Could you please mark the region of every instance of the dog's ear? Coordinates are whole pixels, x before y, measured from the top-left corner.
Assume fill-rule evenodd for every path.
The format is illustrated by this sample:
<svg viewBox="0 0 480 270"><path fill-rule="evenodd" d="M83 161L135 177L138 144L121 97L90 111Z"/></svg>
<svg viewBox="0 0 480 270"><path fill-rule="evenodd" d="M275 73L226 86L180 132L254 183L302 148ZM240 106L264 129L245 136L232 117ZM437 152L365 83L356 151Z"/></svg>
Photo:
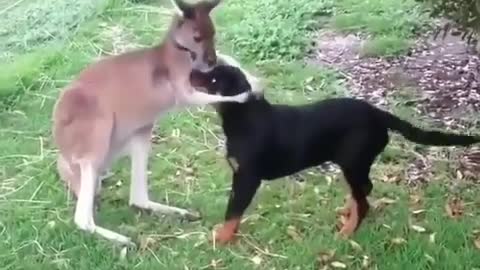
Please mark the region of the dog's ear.
<svg viewBox="0 0 480 270"><path fill-rule="evenodd" d="M192 71L190 74L190 82L192 86L197 87L208 87L210 83L211 79L209 74L208 73L204 73L200 71L196 70L192 70Z"/></svg>

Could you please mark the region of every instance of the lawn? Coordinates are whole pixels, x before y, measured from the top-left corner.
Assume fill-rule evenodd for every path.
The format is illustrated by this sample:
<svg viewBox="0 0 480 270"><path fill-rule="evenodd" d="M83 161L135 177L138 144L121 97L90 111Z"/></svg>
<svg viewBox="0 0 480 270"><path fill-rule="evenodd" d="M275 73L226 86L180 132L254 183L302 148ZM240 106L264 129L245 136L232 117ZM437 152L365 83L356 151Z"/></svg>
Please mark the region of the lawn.
<svg viewBox="0 0 480 270"><path fill-rule="evenodd" d="M171 6L167 0L25 0L0 0L0 162L0 269L236 269L437 269L480 269L480 230L478 186L458 175L453 149L418 146L392 134L392 141L371 172L375 185L371 200L375 207L359 231L349 240L340 239L335 233L336 216L335 209L343 204L345 193L341 175L310 169L296 176L263 185L245 217L238 242L227 246L213 246L210 240L213 227L223 220L231 174L223 155L223 141L218 118L212 108L192 108L186 111L171 113L159 121L150 162L151 196L157 201L200 211L202 220L190 223L171 216L157 216L128 207L129 161L121 160L113 169L115 175L106 181L97 223L132 237L138 244L138 250L127 250L78 230L73 223L73 204L57 176L54 162L56 152L51 139L51 111L60 90L86 65L101 56L155 44L160 41L171 15ZM413 39L431 20L413 0L336 0L228 0L214 12L218 46L266 81L266 96L270 101L297 104L323 98L349 95L338 72L319 66L306 65L304 60L311 47L311 37L317 29L331 29L345 33L359 33L368 39L365 55L391 56L404 53ZM432 173L426 183L409 186L402 180L408 167L419 154L433 151ZM403 95L394 95L391 110L415 122L428 126L428 118L408 106ZM468 131L480 132L478 126Z"/></svg>

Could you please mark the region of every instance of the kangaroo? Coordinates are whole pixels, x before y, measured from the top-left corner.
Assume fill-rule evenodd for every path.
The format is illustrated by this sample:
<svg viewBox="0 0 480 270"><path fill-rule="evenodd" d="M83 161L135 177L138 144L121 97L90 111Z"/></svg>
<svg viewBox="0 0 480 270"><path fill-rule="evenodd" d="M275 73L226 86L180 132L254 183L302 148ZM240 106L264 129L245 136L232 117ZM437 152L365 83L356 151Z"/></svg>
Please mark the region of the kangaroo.
<svg viewBox="0 0 480 270"><path fill-rule="evenodd" d="M93 213L96 195L100 194L101 176L118 158L128 155L131 160L131 178L129 200L129 205L139 208L167 214L178 214L189 219L198 218L195 214L184 209L165 205L151 201L148 192L148 182L147 171L151 134L155 122L168 111L188 106L203 105L220 102L245 102L248 97L247 93L226 97L209 94L195 89L190 85L189 77L191 70L210 71L217 63L217 55L214 44L215 28L209 13L219 4L220 0L204 1L193 4L186 3L182 0L172 0L177 11L162 42L150 48L135 50L118 55L106 57L86 67L61 93L53 111L53 138L58 149L57 166L60 177L74 195L76 199L74 222L81 230L99 235L109 240L123 244L133 244L130 238L95 224ZM232 57L218 54L219 61L240 66ZM254 83L259 81L254 76L250 75Z"/></svg>

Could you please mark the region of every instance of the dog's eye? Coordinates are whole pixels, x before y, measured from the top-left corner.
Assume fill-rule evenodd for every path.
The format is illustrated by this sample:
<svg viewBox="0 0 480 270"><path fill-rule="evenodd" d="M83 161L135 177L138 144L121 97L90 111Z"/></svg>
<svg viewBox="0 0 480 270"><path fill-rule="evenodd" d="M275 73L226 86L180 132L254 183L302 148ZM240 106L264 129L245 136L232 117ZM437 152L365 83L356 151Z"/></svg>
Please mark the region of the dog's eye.
<svg viewBox="0 0 480 270"><path fill-rule="evenodd" d="M216 79L214 78L212 78L211 83L214 83L212 84L216 83Z"/></svg>

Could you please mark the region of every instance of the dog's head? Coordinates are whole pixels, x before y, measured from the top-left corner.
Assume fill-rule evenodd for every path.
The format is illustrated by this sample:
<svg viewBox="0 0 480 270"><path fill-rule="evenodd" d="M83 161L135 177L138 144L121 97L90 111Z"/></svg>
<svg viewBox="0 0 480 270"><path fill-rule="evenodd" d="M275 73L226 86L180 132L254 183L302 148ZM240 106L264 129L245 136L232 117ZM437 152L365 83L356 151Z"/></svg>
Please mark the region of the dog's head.
<svg viewBox="0 0 480 270"><path fill-rule="evenodd" d="M238 68L233 66L223 65L218 65L212 70L208 72L204 72L196 70L192 70L190 77L190 81L192 86L206 89L209 94L214 94L224 96L232 96L246 92L251 92L251 86L246 77L244 73Z"/></svg>

